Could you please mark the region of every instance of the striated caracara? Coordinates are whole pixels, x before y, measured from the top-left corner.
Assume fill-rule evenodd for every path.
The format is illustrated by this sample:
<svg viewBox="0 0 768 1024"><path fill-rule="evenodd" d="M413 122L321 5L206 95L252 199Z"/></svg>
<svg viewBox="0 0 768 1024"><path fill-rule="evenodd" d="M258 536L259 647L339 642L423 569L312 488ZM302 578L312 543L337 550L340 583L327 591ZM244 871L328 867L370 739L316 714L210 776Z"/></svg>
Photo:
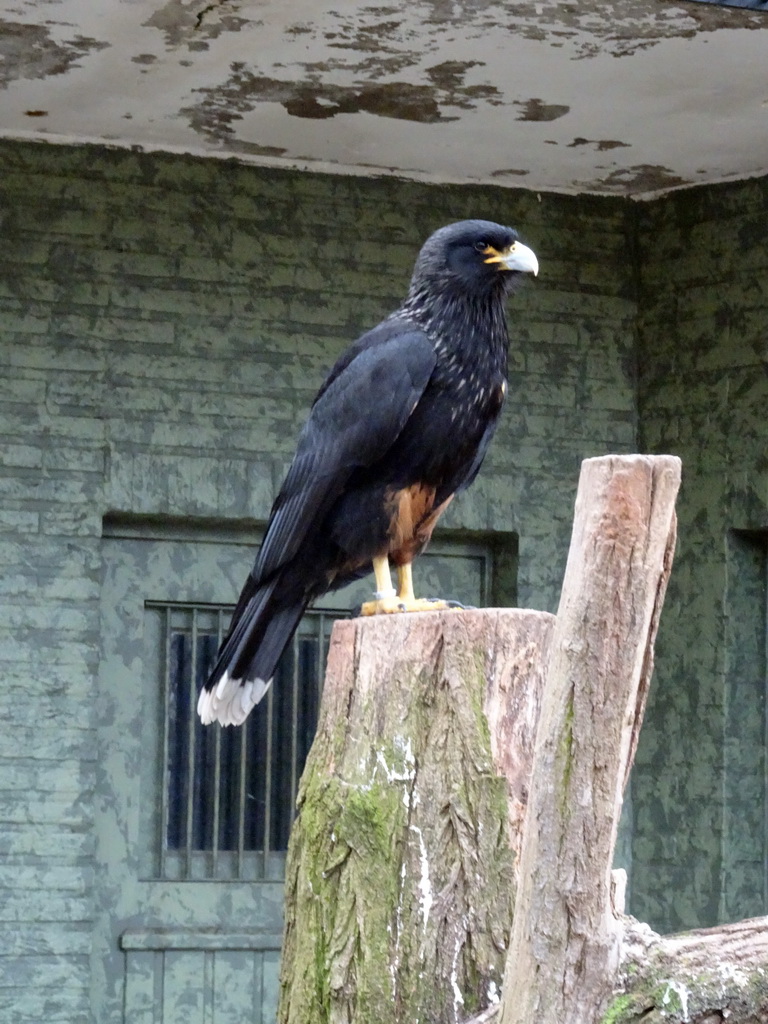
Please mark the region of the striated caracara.
<svg viewBox="0 0 768 1024"><path fill-rule="evenodd" d="M439 517L454 495L474 481L493 435L506 392L508 338L503 300L524 273L538 273L537 258L511 228L483 220L468 220L442 227L426 241L416 261L408 296L398 310L358 339L336 362L314 401L291 466L272 509L262 545L242 591L214 667L199 696L198 711L203 723L240 724L267 690L277 664L309 602L374 570L377 590L375 600L363 606L364 614L440 609L444 603L414 598L411 562L425 547ZM397 567L398 589L391 586L390 563Z"/></svg>

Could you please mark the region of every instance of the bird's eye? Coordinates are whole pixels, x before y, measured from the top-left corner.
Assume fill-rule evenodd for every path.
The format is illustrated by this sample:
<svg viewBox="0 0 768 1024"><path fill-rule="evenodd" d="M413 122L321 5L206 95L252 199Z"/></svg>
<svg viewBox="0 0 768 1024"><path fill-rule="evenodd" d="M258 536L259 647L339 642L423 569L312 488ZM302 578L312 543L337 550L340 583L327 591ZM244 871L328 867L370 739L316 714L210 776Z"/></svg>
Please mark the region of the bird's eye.
<svg viewBox="0 0 768 1024"><path fill-rule="evenodd" d="M474 247L478 252L484 252L488 249L488 244L485 240L482 240L475 242Z"/></svg>

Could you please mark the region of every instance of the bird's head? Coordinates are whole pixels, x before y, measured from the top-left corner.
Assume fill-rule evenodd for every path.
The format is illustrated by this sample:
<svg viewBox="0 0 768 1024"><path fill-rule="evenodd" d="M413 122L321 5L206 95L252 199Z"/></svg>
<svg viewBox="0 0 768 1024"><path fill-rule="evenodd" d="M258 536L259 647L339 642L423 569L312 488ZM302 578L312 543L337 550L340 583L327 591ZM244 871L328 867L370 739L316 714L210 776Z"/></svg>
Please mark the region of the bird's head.
<svg viewBox="0 0 768 1024"><path fill-rule="evenodd" d="M467 220L448 225L435 232L424 244L417 259L412 280L412 291L430 283L458 288L472 294L506 290L525 273L538 274L538 261L532 250L520 242L516 232L511 228L483 220Z"/></svg>

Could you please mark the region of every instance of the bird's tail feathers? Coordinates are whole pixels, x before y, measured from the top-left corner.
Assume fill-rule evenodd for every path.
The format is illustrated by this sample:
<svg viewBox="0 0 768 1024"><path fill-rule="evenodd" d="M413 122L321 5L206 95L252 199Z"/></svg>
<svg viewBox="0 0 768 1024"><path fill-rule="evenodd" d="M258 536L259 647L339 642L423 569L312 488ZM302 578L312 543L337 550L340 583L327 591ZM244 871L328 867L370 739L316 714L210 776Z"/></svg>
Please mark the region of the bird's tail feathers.
<svg viewBox="0 0 768 1024"><path fill-rule="evenodd" d="M272 582L267 587L255 589L246 601L239 602L240 616L221 648L214 668L199 697L197 710L203 724L219 721L222 725L241 724L253 708L268 691L279 659L291 639L306 606L305 601L275 610L272 599L275 586Z"/></svg>
<svg viewBox="0 0 768 1024"><path fill-rule="evenodd" d="M267 691L272 681L258 678L246 681L231 677L226 670L212 690L202 688L198 701L197 710L203 726L218 720L222 725L240 725L245 719L255 705L260 701Z"/></svg>
<svg viewBox="0 0 768 1024"><path fill-rule="evenodd" d="M240 669L240 662L246 649L250 648L251 655L267 622L268 610L275 586L274 581L266 585L259 585L249 575L232 616L229 632L225 637L217 653L217 658L205 685L205 689L212 690L227 671L233 668ZM240 677L244 673L240 670L229 674Z"/></svg>

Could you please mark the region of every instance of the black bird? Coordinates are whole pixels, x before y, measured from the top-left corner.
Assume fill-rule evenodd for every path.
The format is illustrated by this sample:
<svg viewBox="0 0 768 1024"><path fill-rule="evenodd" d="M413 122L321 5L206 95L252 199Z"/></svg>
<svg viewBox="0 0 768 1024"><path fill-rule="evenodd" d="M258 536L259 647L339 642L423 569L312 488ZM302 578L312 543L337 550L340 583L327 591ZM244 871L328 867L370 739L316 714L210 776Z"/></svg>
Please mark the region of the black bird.
<svg viewBox="0 0 768 1024"><path fill-rule="evenodd" d="M410 563L427 545L437 520L454 495L474 481L494 432L506 392L508 338L503 305L505 297L524 272L538 273L537 258L511 228L481 220L469 220L442 227L425 242L416 262L407 299L397 311L361 337L339 358L317 395L298 441L297 452L273 507L258 556L240 596L214 668L201 693L197 708L203 723L240 724L268 689L279 660L310 601L374 570L377 590L375 600L363 606L363 614L437 609L446 605L414 598ZM391 586L390 560L398 568L398 591Z"/></svg>

